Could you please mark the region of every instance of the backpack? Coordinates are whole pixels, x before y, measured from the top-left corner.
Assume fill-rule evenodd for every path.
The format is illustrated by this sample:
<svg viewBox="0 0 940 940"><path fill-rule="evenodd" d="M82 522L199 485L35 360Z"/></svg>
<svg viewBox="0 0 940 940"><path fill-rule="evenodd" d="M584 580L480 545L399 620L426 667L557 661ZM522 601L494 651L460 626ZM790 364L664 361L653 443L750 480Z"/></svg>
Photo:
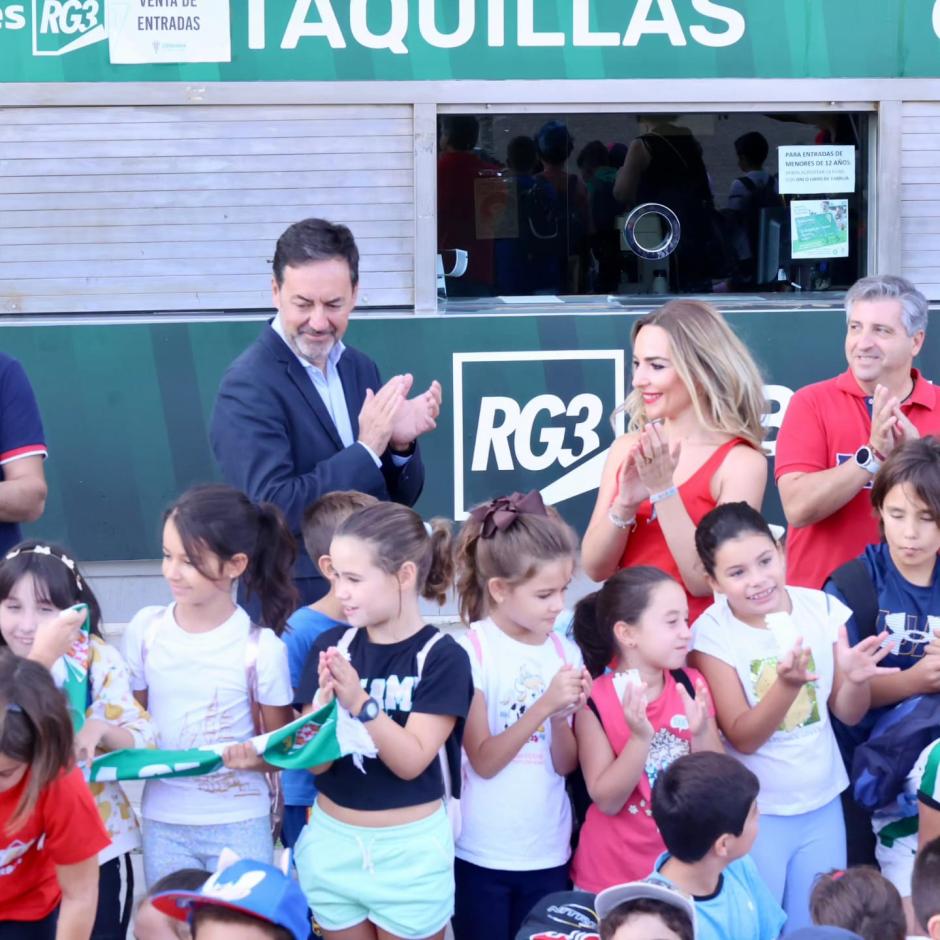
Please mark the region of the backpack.
<svg viewBox="0 0 940 940"><path fill-rule="evenodd" d="M777 175L769 175L767 181L761 185L757 183L745 174L736 180L744 187L749 196L744 210L738 213L742 225L746 233L752 252L752 257L756 258L758 251L761 210L765 208L779 208L783 205L781 198L777 192Z"/></svg>
<svg viewBox="0 0 940 940"><path fill-rule="evenodd" d="M848 607L853 611L855 622L858 629L858 642L876 634L879 606L877 591L867 568L860 558L855 558L842 565L830 574L829 578L842 594Z"/></svg>
<svg viewBox="0 0 940 940"><path fill-rule="evenodd" d="M247 691L255 734L260 735L268 730L264 723L262 707L258 697L258 682L257 663L261 632L264 628L251 621L245 652L245 664ZM270 805L270 820L272 836L275 844L280 835L284 813L284 800L280 771L272 769L263 772L269 789ZM148 654L154 643L159 627L159 618L166 608L158 607L153 610L152 619L144 631L141 644L141 666L145 670Z"/></svg>
<svg viewBox="0 0 940 940"><path fill-rule="evenodd" d="M451 825L455 842L459 836L461 828L460 803L461 765L461 756L460 744L453 731L437 753L444 786L444 803ZM420 681L428 655L435 644L446 635L441 631L437 630L416 654L418 683ZM335 646L345 656L349 657L349 648L359 628L350 627L343 634Z"/></svg>
<svg viewBox="0 0 940 940"><path fill-rule="evenodd" d="M852 763L851 775L854 798L859 805L871 812L888 805L896 799L920 754L927 746L940 737L940 693L914 696L887 710L876 722L866 742L857 747Z"/></svg>
<svg viewBox="0 0 940 940"><path fill-rule="evenodd" d="M577 191L578 178L572 174L568 176L567 199L563 201L552 183L541 177L535 177L530 185L519 192L520 235L528 255L564 258L577 252L581 243L587 234L578 210Z"/></svg>

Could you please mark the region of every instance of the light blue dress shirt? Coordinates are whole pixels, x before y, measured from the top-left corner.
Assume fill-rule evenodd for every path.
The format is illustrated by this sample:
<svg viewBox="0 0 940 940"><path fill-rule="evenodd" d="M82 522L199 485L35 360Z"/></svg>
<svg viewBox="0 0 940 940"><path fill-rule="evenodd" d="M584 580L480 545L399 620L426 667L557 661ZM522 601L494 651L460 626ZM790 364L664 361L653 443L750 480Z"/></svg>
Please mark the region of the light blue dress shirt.
<svg viewBox="0 0 940 940"><path fill-rule="evenodd" d="M344 344L337 338L328 355L325 372L304 359L294 351L287 339L279 315L276 315L271 324L272 328L291 350L306 373L321 399L334 424L341 441L346 448L355 443L349 412L337 366L345 350ZM371 456L377 467L381 467L381 459L368 445L358 442ZM392 454L393 463L397 466L401 466L408 462L411 456Z"/></svg>

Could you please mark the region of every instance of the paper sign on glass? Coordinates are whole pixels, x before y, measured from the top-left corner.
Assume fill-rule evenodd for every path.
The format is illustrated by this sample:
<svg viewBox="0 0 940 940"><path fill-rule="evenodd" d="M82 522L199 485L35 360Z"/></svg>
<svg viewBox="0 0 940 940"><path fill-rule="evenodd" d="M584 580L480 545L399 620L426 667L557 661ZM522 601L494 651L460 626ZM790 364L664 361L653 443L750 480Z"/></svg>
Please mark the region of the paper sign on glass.
<svg viewBox="0 0 940 940"><path fill-rule="evenodd" d="M778 191L782 194L809 194L854 193L856 188L855 150L853 146L814 145L810 146L778 146Z"/></svg>
<svg viewBox="0 0 940 940"><path fill-rule="evenodd" d="M181 0L177 3L158 3L153 0L107 0L107 16L110 60L112 64L191 63L231 62L230 0Z"/></svg>
<svg viewBox="0 0 940 940"><path fill-rule="evenodd" d="M848 201L844 199L830 200L804 200L791 202L791 257L793 261L847 257L849 253L848 213Z"/></svg>

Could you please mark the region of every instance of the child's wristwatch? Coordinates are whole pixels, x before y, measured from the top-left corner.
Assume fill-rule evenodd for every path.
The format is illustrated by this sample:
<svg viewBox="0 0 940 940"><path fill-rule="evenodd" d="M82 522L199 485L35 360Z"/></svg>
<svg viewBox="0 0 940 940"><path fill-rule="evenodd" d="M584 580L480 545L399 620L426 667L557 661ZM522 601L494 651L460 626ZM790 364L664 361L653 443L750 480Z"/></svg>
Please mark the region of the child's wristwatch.
<svg viewBox="0 0 940 940"><path fill-rule="evenodd" d="M357 715L353 716L360 722L367 722L375 719L381 711L379 704L375 698L370 697L366 699Z"/></svg>

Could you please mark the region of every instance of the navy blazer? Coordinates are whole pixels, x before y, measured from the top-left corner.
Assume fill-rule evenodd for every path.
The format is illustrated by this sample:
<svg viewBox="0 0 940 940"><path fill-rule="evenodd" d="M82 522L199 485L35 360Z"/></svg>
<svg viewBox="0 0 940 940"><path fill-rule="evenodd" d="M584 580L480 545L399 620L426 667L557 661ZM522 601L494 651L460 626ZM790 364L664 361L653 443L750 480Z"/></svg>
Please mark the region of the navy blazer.
<svg viewBox="0 0 940 940"><path fill-rule="evenodd" d="M211 420L210 442L225 481L248 494L253 501L274 503L283 511L300 547L294 578L319 578L319 571L303 549L300 533L303 511L325 493L338 490L356 490L411 506L419 497L424 483L424 469L418 447L404 467L395 466L388 450L381 457L381 469L361 443L345 447L317 389L291 349L268 324L255 342L231 364L222 379ZM358 437L358 416L368 388L377 391L382 384L376 363L363 353L347 345L337 365L344 392L354 437Z"/></svg>

